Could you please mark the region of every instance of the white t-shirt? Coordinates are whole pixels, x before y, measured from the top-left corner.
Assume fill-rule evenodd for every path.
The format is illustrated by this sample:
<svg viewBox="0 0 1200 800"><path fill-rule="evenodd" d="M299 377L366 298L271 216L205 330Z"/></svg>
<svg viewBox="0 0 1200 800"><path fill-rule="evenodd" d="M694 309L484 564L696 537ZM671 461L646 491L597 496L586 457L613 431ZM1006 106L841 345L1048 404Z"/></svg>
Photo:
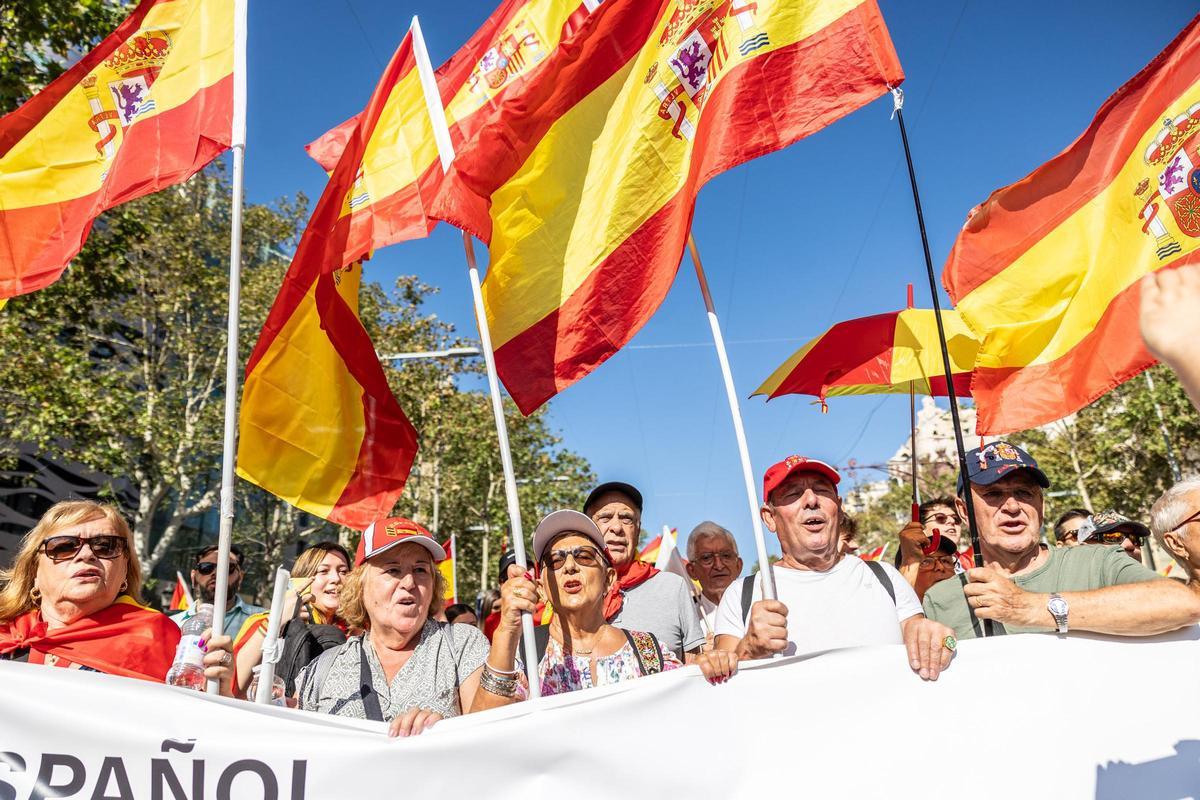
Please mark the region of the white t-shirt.
<svg viewBox="0 0 1200 800"><path fill-rule="evenodd" d="M890 565L882 564L897 597L894 604L884 587L862 560L855 556L845 556L832 568L825 572L798 570L775 565L773 569L779 599L788 609L788 645L783 654L794 655L855 646L903 643L899 623L923 611L912 586ZM731 584L724 593L716 615L715 634L744 637L746 628L741 609L742 579ZM753 603L762 599L761 575L754 580Z"/></svg>

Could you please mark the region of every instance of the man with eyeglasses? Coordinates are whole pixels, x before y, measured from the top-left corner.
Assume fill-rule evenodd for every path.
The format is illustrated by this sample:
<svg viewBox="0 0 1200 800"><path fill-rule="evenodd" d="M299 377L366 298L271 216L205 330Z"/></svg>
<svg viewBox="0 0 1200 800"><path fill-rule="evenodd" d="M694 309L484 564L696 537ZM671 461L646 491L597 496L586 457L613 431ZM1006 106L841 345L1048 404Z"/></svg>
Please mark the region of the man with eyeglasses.
<svg viewBox="0 0 1200 800"><path fill-rule="evenodd" d="M190 575L195 601L189 608L170 616L181 628L185 621L194 615L197 606L204 603L214 603L219 546L214 544L206 547L198 552ZM236 636L250 616L264 612L264 608L244 601L238 593L243 576L243 555L241 549L231 544L227 589L227 605L223 630L229 635Z"/></svg>
<svg viewBox="0 0 1200 800"><path fill-rule="evenodd" d="M1192 478L1171 486L1155 503L1150 512L1150 530L1160 545L1169 552L1184 571L1187 588L1200 598L1200 479Z"/></svg>
<svg viewBox="0 0 1200 800"><path fill-rule="evenodd" d="M697 525L689 535L686 545L688 563L686 567L689 576L700 584L701 592L699 607L706 634L710 634L714 629L716 612L722 596L727 587L739 577L743 568L743 562L739 555L736 540L730 531L712 521L704 521Z"/></svg>
<svg viewBox="0 0 1200 800"><path fill-rule="evenodd" d="M605 619L616 627L653 633L663 647L673 651L687 663L691 663L704 645L705 639L689 586L684 578L673 573L661 571L637 559L637 545L640 537L643 500L641 493L629 483L608 482L594 488L584 503L584 513L596 523L603 535L607 554L617 572L618 580L605 602Z"/></svg>
<svg viewBox="0 0 1200 800"><path fill-rule="evenodd" d="M967 452L967 484L960 477L958 511L965 518L964 492L971 491L984 566L931 586L923 601L926 616L951 626L959 639L981 635L983 619L992 619L996 633L1089 631L1117 635L1151 635L1174 630L1200 620L1200 598L1175 582L1165 580L1117 549L1086 547L1048 548L1041 545L1045 490L1051 483L1027 451L1000 440Z"/></svg>
<svg viewBox="0 0 1200 800"><path fill-rule="evenodd" d="M1073 508L1062 514L1054 525L1055 547L1071 547L1078 546L1084 537L1094 529L1091 519L1090 511L1080 508Z"/></svg>
<svg viewBox="0 0 1200 800"><path fill-rule="evenodd" d="M1133 559L1142 564L1142 543L1150 534L1149 528L1112 510L1107 510L1093 515L1090 519L1091 524L1086 530L1079 533L1080 544L1118 546Z"/></svg>

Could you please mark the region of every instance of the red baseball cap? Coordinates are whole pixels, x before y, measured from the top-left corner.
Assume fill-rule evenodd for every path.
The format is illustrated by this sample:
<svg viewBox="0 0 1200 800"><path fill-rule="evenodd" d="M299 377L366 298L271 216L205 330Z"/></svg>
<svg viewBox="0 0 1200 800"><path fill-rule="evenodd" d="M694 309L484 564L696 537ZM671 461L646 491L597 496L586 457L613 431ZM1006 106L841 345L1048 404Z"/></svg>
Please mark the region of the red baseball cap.
<svg viewBox="0 0 1200 800"><path fill-rule="evenodd" d="M763 484L763 499L765 503L768 499L770 494L793 473L802 471L815 472L827 478L836 487L840 480L840 475L834 468L824 462L797 455L791 455L769 468L764 475Z"/></svg>
<svg viewBox="0 0 1200 800"><path fill-rule="evenodd" d="M359 566L367 560L399 544L412 543L420 544L428 550L436 563L447 559L446 551L423 526L401 516L375 521L364 532L357 548L355 559L355 567Z"/></svg>

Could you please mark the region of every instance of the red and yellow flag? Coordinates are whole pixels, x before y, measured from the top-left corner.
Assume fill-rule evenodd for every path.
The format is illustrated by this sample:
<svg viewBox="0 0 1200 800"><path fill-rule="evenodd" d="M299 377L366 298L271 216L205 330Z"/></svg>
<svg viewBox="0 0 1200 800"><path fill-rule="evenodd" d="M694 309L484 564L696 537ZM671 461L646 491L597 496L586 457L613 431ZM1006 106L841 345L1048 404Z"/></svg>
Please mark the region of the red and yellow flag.
<svg viewBox="0 0 1200 800"><path fill-rule="evenodd" d="M712 177L745 161L786 146L846 115L902 81L903 73L874 0L756 0L609 0L597 9L562 49L570 53L528 77L519 100L508 101L457 156L446 185L435 201L433 214L488 241L492 258L483 291L500 375L525 414L590 372L624 345L659 307L678 269L698 189Z"/></svg>
<svg viewBox="0 0 1200 800"><path fill-rule="evenodd" d="M190 599L188 590L183 580L182 576L177 573L177 578L173 590L168 611L172 612L177 611L186 610L190 604Z"/></svg>
<svg viewBox="0 0 1200 800"><path fill-rule="evenodd" d="M960 314L981 340L973 382L979 434L1001 434L1035 427L1069 415L1154 363L1138 335L1139 279L1151 272L1200 260L1200 16L1155 59L1104 103L1089 127L1068 149L1017 183L996 191L970 215L947 261L943 281Z"/></svg>
<svg viewBox="0 0 1200 800"><path fill-rule="evenodd" d="M947 388L937 329L937 319L932 309L910 309L843 321L801 347L770 376L752 395L766 395L769 400L785 394L806 394L823 400L835 396L909 392L945 396ZM950 358L955 390L959 396L970 395L970 375L979 345L956 312L948 310L941 313Z"/></svg>
<svg viewBox="0 0 1200 800"><path fill-rule="evenodd" d="M0 299L33 292L53 283L80 250L95 218L107 209L187 179L230 146L233 102L234 0L144 0L115 31L65 73L15 111L0 119Z"/></svg>
<svg viewBox="0 0 1200 800"><path fill-rule="evenodd" d="M418 73L414 70L402 77L393 88L364 159L349 208L351 232L346 247L358 252L428 235L437 221L428 218L429 206L444 176ZM587 17L587 7L579 0L506 0L435 76L453 142L457 147L472 137L505 98L518 92L526 78L547 64L564 34L568 34ZM360 119L360 113L306 146L307 151L327 172L332 170Z"/></svg>
<svg viewBox="0 0 1200 800"><path fill-rule="evenodd" d="M455 538L453 536L441 544L447 555L447 558L438 563L438 568L445 581L445 590L443 600L449 605L457 602Z"/></svg>
<svg viewBox="0 0 1200 800"><path fill-rule="evenodd" d="M411 33L394 54L314 211L247 366L240 415L238 475L306 511L342 525L363 529L374 521L388 516L402 491L417 450L415 431L392 393L370 339L359 318L360 260L345 266L345 257L365 255L346 250L351 231L346 212L354 197L364 157L373 150L375 125L386 116L389 96L415 68Z"/></svg>

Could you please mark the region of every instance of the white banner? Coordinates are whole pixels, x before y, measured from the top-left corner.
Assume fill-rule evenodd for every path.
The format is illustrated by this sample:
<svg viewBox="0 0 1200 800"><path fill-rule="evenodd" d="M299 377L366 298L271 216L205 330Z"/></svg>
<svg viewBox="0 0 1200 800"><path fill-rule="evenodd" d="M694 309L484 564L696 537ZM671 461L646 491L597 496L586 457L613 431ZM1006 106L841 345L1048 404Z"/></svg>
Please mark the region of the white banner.
<svg viewBox="0 0 1200 800"><path fill-rule="evenodd" d="M694 668L446 721L419 738L387 739L382 725L214 698L166 686L63 669L0 661L0 800L53 797L87 798L333 800L341 798L648 798L840 797L867 798L1179 798L1200 795L1200 641L1174 636L1134 640L1026 635L964 642L952 667L935 683L924 683L909 671L901 647L874 647L750 664L724 686L708 686Z"/></svg>

